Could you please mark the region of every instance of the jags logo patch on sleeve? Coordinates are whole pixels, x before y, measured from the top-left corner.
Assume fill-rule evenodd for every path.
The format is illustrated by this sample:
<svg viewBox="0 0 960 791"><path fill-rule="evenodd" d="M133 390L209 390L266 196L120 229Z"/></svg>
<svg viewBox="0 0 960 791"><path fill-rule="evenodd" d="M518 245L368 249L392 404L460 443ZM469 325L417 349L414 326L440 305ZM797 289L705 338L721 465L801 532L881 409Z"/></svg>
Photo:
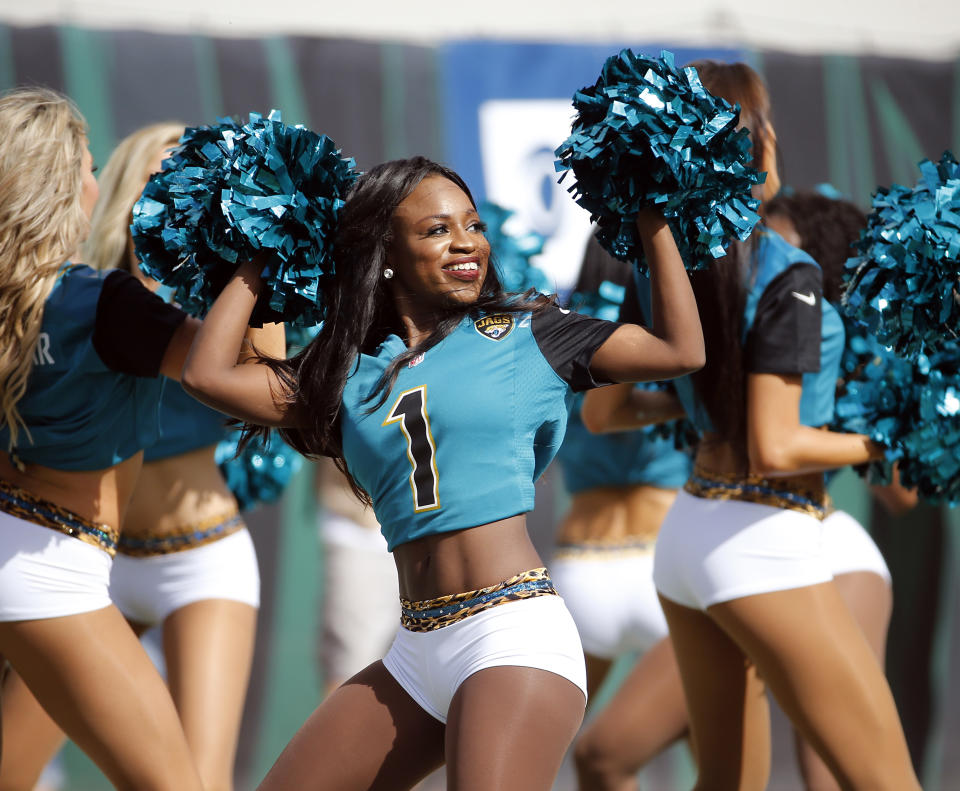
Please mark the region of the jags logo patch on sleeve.
<svg viewBox="0 0 960 791"><path fill-rule="evenodd" d="M494 341L501 341L508 336L515 326L515 320L513 316L508 314L494 314L477 319L474 323L475 329L483 336Z"/></svg>

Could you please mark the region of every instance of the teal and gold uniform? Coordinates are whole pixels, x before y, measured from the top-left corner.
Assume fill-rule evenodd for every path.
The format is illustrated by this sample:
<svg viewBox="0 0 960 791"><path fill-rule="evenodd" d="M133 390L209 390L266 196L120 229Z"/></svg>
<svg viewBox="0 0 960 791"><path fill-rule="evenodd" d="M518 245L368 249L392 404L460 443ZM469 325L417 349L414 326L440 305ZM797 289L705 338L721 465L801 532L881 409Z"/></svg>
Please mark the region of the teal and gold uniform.
<svg viewBox="0 0 960 791"><path fill-rule="evenodd" d="M164 380L158 376L166 346L186 315L153 295L129 274L118 270L100 273L84 265L66 265L45 304L41 331L26 392L17 406L28 432L21 432L11 453L23 461L63 470L93 470L111 467L154 443L159 435L159 402ZM0 449L9 449L9 429L0 426Z"/></svg>
<svg viewBox="0 0 960 791"><path fill-rule="evenodd" d="M465 319L441 342L401 370L384 405L368 413L375 401L365 401L391 360L407 348L397 335L389 335L372 354L361 354L356 372L346 382L341 417L344 455L351 474L370 495L389 548L429 535L477 526L531 510L534 504L534 483L553 458L563 437L574 392L598 386L588 368L594 352L619 325L547 306L529 313L497 314Z"/></svg>
<svg viewBox="0 0 960 791"><path fill-rule="evenodd" d="M557 455L563 474L566 489L571 494L603 486L626 486L644 484L671 489L681 487L687 479L691 467L690 454L674 448L672 439L657 436L648 431L639 430L602 434L593 434L587 430L579 416L580 404L578 399L571 413L563 443Z"/></svg>
<svg viewBox="0 0 960 791"><path fill-rule="evenodd" d="M746 273L746 299L741 334L744 351L744 369L753 373L802 374L802 390L800 409L800 423L811 426L824 426L832 421L836 386L844 343L844 328L836 309L822 298L822 278L819 265L805 252L788 244L777 233L759 227L754 233L756 244L751 264ZM701 432L712 431L712 424L704 406L697 396L690 375L673 381L674 386L687 414ZM642 310L648 316L650 311L650 293L648 282L639 282L638 295ZM621 315L622 320L635 320L635 316Z"/></svg>
<svg viewBox="0 0 960 791"><path fill-rule="evenodd" d="M160 404L160 439L145 450L144 462L152 462L216 444L226 437L228 432L226 425L227 417L205 405L186 393L178 382L166 382ZM173 304L174 289L161 285L154 293L169 304Z"/></svg>

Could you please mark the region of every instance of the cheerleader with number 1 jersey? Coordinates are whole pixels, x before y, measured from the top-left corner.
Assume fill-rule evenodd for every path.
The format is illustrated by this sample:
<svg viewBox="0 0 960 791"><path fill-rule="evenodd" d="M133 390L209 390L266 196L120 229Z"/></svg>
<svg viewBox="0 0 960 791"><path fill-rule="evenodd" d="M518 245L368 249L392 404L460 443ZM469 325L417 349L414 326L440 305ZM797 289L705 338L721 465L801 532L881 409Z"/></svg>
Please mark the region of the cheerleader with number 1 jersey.
<svg viewBox="0 0 960 791"><path fill-rule="evenodd" d="M573 392L601 383L676 376L702 364L702 341L689 282L668 227L656 214L642 214L637 221L663 312L650 330L573 315L540 298L510 297L501 291L474 201L459 175L422 157L386 163L363 174L345 201L335 241L336 268L323 329L300 356L238 368L232 358L262 286L257 264L242 265L209 312L186 367L186 387L211 405L253 424L282 427L284 436L303 453L333 456L361 497L371 501L397 565L402 609L400 632L387 655L340 686L308 719L261 784L261 789L408 788L445 760L450 787L479 790L508 785L548 789L584 713L585 681L582 648L574 625L527 535L524 514L533 507L533 483L557 451Z"/></svg>

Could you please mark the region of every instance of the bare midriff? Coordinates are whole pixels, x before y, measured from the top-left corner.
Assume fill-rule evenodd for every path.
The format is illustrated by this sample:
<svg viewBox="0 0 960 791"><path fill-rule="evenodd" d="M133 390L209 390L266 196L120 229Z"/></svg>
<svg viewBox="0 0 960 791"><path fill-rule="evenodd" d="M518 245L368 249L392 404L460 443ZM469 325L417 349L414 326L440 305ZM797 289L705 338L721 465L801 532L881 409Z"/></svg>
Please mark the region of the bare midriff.
<svg viewBox="0 0 960 791"><path fill-rule="evenodd" d="M124 520L126 506L135 487L142 462L142 452L114 466L99 470L82 471L60 470L29 463L21 470L13 465L7 453L0 453L0 478L41 499L46 500L64 508L91 522L119 530Z"/></svg>
<svg viewBox="0 0 960 791"><path fill-rule="evenodd" d="M544 565L530 539L526 527L525 515L521 514L478 526L425 537L397 546L393 552L398 571L400 596L411 601L419 601L492 586L521 573Z"/></svg>
<svg viewBox="0 0 960 791"><path fill-rule="evenodd" d="M646 485L616 487L599 487L579 492L573 496L570 509L559 529L556 543L564 545L616 546L641 541L654 541L663 519L676 497L676 490Z"/></svg>
<svg viewBox="0 0 960 791"><path fill-rule="evenodd" d="M183 454L143 464L142 470L127 511L122 533L125 537L146 538L158 538L177 533L221 516L227 517L236 511L236 502L223 479L214 460L215 446L209 446Z"/></svg>

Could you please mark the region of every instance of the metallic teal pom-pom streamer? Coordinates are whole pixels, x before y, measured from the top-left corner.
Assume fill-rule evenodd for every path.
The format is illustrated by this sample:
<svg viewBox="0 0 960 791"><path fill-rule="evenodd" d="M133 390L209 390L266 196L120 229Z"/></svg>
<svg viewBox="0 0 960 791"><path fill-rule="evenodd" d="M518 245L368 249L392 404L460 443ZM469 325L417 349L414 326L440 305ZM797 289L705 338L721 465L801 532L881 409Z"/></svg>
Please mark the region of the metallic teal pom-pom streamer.
<svg viewBox="0 0 960 791"><path fill-rule="evenodd" d="M252 326L276 320L307 327L322 321L324 284L333 274L332 244L343 199L357 177L353 159L343 158L332 141L301 126L285 126L275 110L266 118L252 112L246 124L222 118L217 125L188 128L160 174L153 174L134 209L132 234L143 272L175 290L175 299L189 314L204 315L240 263L263 252L265 291L252 314Z"/></svg>
<svg viewBox="0 0 960 791"><path fill-rule="evenodd" d="M937 164L926 160L920 163L921 179L913 189L897 185L876 191L867 227L856 245L859 254L847 261L844 274L846 310L868 326L882 344L904 357L915 360L921 354L934 355L960 338L960 165L948 150Z"/></svg>
<svg viewBox="0 0 960 791"><path fill-rule="evenodd" d="M491 202L485 202L479 208L479 214L487 225L486 235L491 247L492 259L495 263L504 290L508 292L524 292L532 288L541 293L551 293L554 289L549 277L544 271L532 263L531 259L542 253L546 238L537 232L513 233L507 231L505 225L514 212Z"/></svg>
<svg viewBox="0 0 960 791"><path fill-rule="evenodd" d="M694 68L677 69L672 53L663 51L659 58L648 58L626 50L607 60L595 84L578 91L572 100L577 113L570 136L556 151L558 171L572 171L577 183L567 189L597 224L596 236L608 253L646 269L634 221L640 208L655 207L668 219L687 269L705 268L711 259L725 256L730 238L746 239L760 218L756 212L759 201L751 196L752 187L766 178L747 164L751 160L749 132L737 129L739 109L705 91Z"/></svg>
<svg viewBox="0 0 960 791"><path fill-rule="evenodd" d="M867 465L868 478L876 482L890 482L890 462L897 460L902 485L918 488L919 495L930 502L960 503L960 345L952 344L931 357L920 353L912 362L902 358L885 348L862 324L860 333L853 327L844 361L845 382L836 402L834 429L867 435L889 448L887 461Z"/></svg>
<svg viewBox="0 0 960 791"><path fill-rule="evenodd" d="M216 448L215 457L221 473L237 501L241 511L250 510L260 504L273 502L280 498L293 476L302 466L302 456L274 435L266 443L259 437L252 438L241 453L237 456L238 431L235 436L221 441Z"/></svg>

